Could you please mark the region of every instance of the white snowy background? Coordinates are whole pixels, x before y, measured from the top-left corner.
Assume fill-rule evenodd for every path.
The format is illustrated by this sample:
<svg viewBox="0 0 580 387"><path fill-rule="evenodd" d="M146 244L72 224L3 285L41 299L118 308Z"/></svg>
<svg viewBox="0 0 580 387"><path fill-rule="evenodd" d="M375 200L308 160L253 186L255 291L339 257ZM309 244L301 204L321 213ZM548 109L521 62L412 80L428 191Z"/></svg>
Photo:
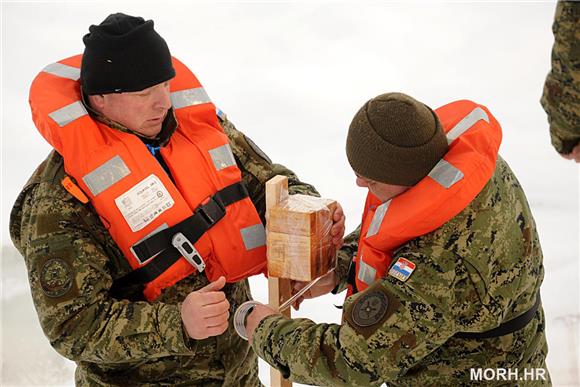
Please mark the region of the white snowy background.
<svg viewBox="0 0 580 387"><path fill-rule="evenodd" d="M503 125L504 137L501 152L521 181L535 216L543 248L546 273L542 292L550 351L547 362L555 386L579 386L579 181L578 166L559 157L551 148L546 117L538 101L548 69L552 42L551 26L555 2L438 2L323 1L81 2L2 2L2 96L1 113L2 172L1 239L2 253L1 320L2 386L73 385L74 364L53 351L40 328L30 296L24 263L11 245L7 230L10 208L26 179L51 150L33 126L27 101L30 82L45 65L83 51L82 38L90 25L100 23L108 14L119 11L154 19L157 30L167 41L173 54L187 64L198 76L217 105L275 161L289 166L305 181L314 183L323 196L340 200L347 214L347 230L351 230L359 223L365 192L356 186L344 152L347 129L353 115L366 100L385 91L403 91L435 108L457 99L470 99L486 105ZM342 303L342 295L325 297L305 303L297 316L305 316L319 322L339 322L340 314L332 305ZM266 281L262 277L251 279L256 299L267 301ZM269 385L269 369L261 362L260 372L263 383Z"/></svg>

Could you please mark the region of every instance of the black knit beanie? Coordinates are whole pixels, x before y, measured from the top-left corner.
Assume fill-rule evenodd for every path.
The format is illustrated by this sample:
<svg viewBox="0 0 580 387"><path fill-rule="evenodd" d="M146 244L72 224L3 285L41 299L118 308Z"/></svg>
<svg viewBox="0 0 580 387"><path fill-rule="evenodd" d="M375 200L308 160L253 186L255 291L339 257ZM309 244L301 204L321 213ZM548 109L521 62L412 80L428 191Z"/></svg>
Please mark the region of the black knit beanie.
<svg viewBox="0 0 580 387"><path fill-rule="evenodd" d="M146 21L142 18L118 13L109 15L100 25L91 25L88 33L82 38L85 45L81 68L81 81L84 92L89 95L139 91L171 79L175 76L175 71L172 65L171 56L166 42L154 29L154 22L150 20Z"/></svg>
<svg viewBox="0 0 580 387"><path fill-rule="evenodd" d="M447 152L448 144L439 119L429 107L402 93L386 93L367 101L354 117L349 129L346 147L347 157L351 166L356 173L371 180L394 185L413 186L426 176Z"/></svg>

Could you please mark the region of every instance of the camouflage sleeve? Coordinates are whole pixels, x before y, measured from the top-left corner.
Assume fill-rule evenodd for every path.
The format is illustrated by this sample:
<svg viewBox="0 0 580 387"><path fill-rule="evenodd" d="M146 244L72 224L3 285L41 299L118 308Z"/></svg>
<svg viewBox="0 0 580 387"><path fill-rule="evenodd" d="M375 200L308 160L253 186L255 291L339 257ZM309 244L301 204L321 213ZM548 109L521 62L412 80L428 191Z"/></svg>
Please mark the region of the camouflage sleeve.
<svg viewBox="0 0 580 387"><path fill-rule="evenodd" d="M110 297L109 292L112 282L110 270L110 256L103 244L94 238L83 218L92 215L85 206L72 197L57 183L42 182L23 195L21 208L14 218L21 219L19 229L12 234L19 238L18 248L25 258L34 303L44 332L53 347L62 355L72 360L100 363L117 363L175 354L195 354L186 344L180 314L180 305L117 300Z"/></svg>
<svg viewBox="0 0 580 387"><path fill-rule="evenodd" d="M464 298L466 294L475 294L471 285L463 283L464 275L456 276L457 257L449 252L447 258L431 259L427 254L409 253L404 256L416 264L415 272L405 283L389 275L371 286L346 300L342 325L330 324L318 324L306 319L287 319L278 315L268 317L260 322L255 332L252 344L257 354L294 381L307 384L342 386L373 386L395 380L403 375L457 332L458 309L466 307L464 302L457 302L458 297ZM470 308L482 307L476 300L469 300Z"/></svg>
<svg viewBox="0 0 580 387"><path fill-rule="evenodd" d="M300 181L296 174L282 165L273 163L270 159L251 139L241 132L237 130L233 124L225 118L220 118L220 122L229 138L232 149L238 165L242 172L242 177L245 184L248 189L251 198L264 223L265 221L265 183L270 179L277 175L284 175L289 177L289 194L302 194L314 196L320 196L316 189L311 185Z"/></svg>
<svg viewBox="0 0 580 387"><path fill-rule="evenodd" d="M333 292L335 294L339 293L346 289L348 284L347 281L348 271L351 263L358 250L358 243L360 236L361 224L357 228L344 238L344 242L337 254L337 265L335 270L338 283Z"/></svg>
<svg viewBox="0 0 580 387"><path fill-rule="evenodd" d="M580 141L580 2L564 1L558 1L553 28L555 40L552 51L552 68L545 82L541 103L548 115L552 144L559 153L567 154L571 152L573 147Z"/></svg>

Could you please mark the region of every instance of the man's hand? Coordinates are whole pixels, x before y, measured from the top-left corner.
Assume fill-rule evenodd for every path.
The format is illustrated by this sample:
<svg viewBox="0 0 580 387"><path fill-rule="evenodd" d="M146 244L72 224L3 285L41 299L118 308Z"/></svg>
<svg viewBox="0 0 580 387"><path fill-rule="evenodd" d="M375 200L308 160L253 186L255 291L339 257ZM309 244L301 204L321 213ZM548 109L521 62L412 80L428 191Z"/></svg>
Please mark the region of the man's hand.
<svg viewBox="0 0 580 387"><path fill-rule="evenodd" d="M219 335L223 333L227 330L230 304L226 298L224 292L220 291L226 283L225 277L221 276L218 280L209 284L200 290L189 293L181 305L181 317L185 328L189 337L197 340Z"/></svg>
<svg viewBox="0 0 580 387"><path fill-rule="evenodd" d="M331 229L332 241L333 245L338 249L342 246L343 242L343 238L345 231L345 216L341 206L338 202L336 208L332 216L333 224Z"/></svg>
<svg viewBox="0 0 580 387"><path fill-rule="evenodd" d="M261 304L255 306L250 314L246 317L246 332L248 337L248 341L251 343L254 332L256 328L262 320L268 316L273 315L278 313L268 306Z"/></svg>
<svg viewBox="0 0 580 387"><path fill-rule="evenodd" d="M580 163L580 143L576 145L569 154L561 154L562 157L568 160L573 160L577 163Z"/></svg>
<svg viewBox="0 0 580 387"><path fill-rule="evenodd" d="M336 287L337 283L336 275L334 270L333 270L320 279L317 283L308 290L293 303L294 310L299 310L300 304L307 298L315 298L326 294L332 291ZM295 294L303 288L308 284L308 282L292 281L292 294Z"/></svg>

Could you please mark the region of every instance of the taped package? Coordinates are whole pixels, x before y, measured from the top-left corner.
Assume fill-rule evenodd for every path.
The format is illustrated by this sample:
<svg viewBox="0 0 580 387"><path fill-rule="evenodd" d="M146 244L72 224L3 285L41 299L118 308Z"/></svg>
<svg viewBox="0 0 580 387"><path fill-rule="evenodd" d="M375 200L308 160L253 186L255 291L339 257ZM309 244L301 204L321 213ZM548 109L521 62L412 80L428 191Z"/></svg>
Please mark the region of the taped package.
<svg viewBox="0 0 580 387"><path fill-rule="evenodd" d="M331 217L338 204L333 200L297 194L292 195L268 210L267 227L268 274L272 277L283 278L302 281L310 281L326 273L335 267L335 249L332 243L331 229L333 222Z"/></svg>

